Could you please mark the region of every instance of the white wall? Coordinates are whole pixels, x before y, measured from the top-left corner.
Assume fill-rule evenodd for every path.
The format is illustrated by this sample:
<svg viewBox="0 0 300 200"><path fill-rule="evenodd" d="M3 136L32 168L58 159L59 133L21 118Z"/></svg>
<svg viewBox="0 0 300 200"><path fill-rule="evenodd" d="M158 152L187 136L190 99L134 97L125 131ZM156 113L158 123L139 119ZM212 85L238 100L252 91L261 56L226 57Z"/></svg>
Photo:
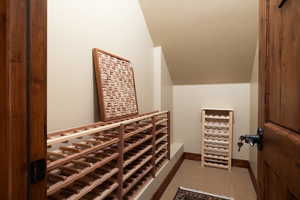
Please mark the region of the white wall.
<svg viewBox="0 0 300 200"><path fill-rule="evenodd" d="M154 89L154 106L155 110L162 110L166 111L166 110L171 112L171 144L174 140L173 139L173 107L173 82L170 75L169 68L162 49L161 47L155 47L154 50Z"/></svg>
<svg viewBox="0 0 300 200"><path fill-rule="evenodd" d="M157 110L162 110L162 71L162 51L161 47L156 47L153 49L154 53L154 58L153 56L154 62L154 68L153 66L154 75L153 79L154 79L153 85L154 109Z"/></svg>
<svg viewBox="0 0 300 200"><path fill-rule="evenodd" d="M250 113L249 109L250 99L250 83L242 83L240 84L221 84L199 85L174 85L174 125L175 129L174 138L175 142L180 142L184 143L185 152L200 153L201 145L201 115L200 110L205 107L222 108L227 108L234 109L235 120L234 129L233 152L233 158L249 160L249 148L246 147L242 148L241 152L237 152L237 146L236 144L240 135L249 133L249 119Z"/></svg>
<svg viewBox="0 0 300 200"><path fill-rule="evenodd" d="M162 60L161 77L161 106L162 110L166 110L173 111L173 81L172 81L167 62L163 53L162 52L161 62Z"/></svg>
<svg viewBox="0 0 300 200"><path fill-rule="evenodd" d="M153 44L144 20L143 14L140 8L138 0L91 0L87 1L79 0L50 0L48 3L48 131L72 127L92 122L98 119L98 111L96 105L95 85L93 72L92 57L92 48L99 48L129 59L134 65L135 74L139 106L141 112L153 111Z"/></svg>
<svg viewBox="0 0 300 200"><path fill-rule="evenodd" d="M259 101L258 94L258 65L259 67L258 60L258 45L257 43L257 47L255 59L254 61L252 75L251 79L250 96L250 130L251 134L256 134L256 133L258 126L258 99ZM250 148L250 165L254 173L255 177L257 177L257 148L252 148L254 147Z"/></svg>

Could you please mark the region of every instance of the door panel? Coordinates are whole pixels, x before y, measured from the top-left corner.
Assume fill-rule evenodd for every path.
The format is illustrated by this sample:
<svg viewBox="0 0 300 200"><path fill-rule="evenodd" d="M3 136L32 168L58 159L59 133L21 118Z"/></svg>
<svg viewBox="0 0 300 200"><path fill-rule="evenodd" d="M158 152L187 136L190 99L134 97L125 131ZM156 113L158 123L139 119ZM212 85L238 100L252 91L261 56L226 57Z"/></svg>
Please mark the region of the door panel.
<svg viewBox="0 0 300 200"><path fill-rule="evenodd" d="M296 131L300 133L300 120L299 116L300 108L300 95L299 91L300 85L300 81L299 77L300 71L300 58L299 54L300 50L300 37L299 39L300 31L299 25L300 19L300 1L290 0L287 1L282 8L278 8L278 6L282 0L269 0L268 17L268 24L267 28L269 37L268 38L268 45L267 49L268 53L268 59L267 61L269 85L268 91L269 111L268 117L270 121Z"/></svg>
<svg viewBox="0 0 300 200"><path fill-rule="evenodd" d="M265 188L265 199L280 200L284 199L285 193L284 195L284 191L277 190L273 190L270 188L284 188L284 186L281 181L280 178L272 169L268 164L264 163L264 173L265 175L264 180L267 184L270 187Z"/></svg>
<svg viewBox="0 0 300 200"><path fill-rule="evenodd" d="M269 80L268 87L269 95L267 100L269 101L269 112L267 117L272 122L280 124L280 120L281 112L280 108L281 102L281 87L280 83L281 77L281 70L280 63L281 59L280 52L278 48L280 45L280 37L281 22L280 24L281 18L281 14L276 7L280 2L277 0L271 0L270 3L269 16L272 16L272 20L269 21L268 32L269 32L268 45L268 57L273 59L268 59L268 72L267 77Z"/></svg>
<svg viewBox="0 0 300 200"><path fill-rule="evenodd" d="M281 10L282 14L282 26L281 33L282 31L281 49L280 47L281 53L282 81L281 91L281 107L282 113L281 124L295 131L300 132L300 119L299 115L300 111L300 91L299 93L300 85L300 54L299 56L300 48L300 8L300 0L289 0L286 4Z"/></svg>
<svg viewBox="0 0 300 200"><path fill-rule="evenodd" d="M260 126L264 128L264 148L259 154L259 185L260 189L259 196L260 200L300 200L300 96L300 1L296 0L287 0L281 9L278 7L282 0L260 0L260 21L261 25L260 40L260 115Z"/></svg>
<svg viewBox="0 0 300 200"><path fill-rule="evenodd" d="M268 176L270 170L271 171L278 176L278 180L281 184L275 187L270 184L264 184L264 187L268 190L275 191L279 192L283 194L287 194L288 190L292 193L299 198L300 196L300 168L297 167L297 163L300 159L300 136L288 130L277 125L268 122L265 126L264 147L263 151L264 157L264 165L270 166L267 171L264 170L264 176ZM281 200L287 199L286 197Z"/></svg>

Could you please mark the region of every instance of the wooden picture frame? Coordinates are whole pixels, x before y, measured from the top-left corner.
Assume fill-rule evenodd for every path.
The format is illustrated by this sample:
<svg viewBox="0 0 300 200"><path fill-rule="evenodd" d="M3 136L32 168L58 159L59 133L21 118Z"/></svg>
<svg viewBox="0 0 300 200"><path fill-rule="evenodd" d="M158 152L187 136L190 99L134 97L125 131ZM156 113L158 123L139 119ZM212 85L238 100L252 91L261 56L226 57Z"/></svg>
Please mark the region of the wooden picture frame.
<svg viewBox="0 0 300 200"><path fill-rule="evenodd" d="M131 62L126 59L112 54L96 48L93 48L93 63L94 67L97 90L100 115L100 121L108 121L125 118L125 117L134 116L139 114L137 99L135 82L134 73ZM127 83L127 87L124 86L124 82ZM124 94L121 89L125 88ZM129 76L118 76L124 74ZM104 56L106 60L103 61ZM119 97L121 99L118 101Z"/></svg>

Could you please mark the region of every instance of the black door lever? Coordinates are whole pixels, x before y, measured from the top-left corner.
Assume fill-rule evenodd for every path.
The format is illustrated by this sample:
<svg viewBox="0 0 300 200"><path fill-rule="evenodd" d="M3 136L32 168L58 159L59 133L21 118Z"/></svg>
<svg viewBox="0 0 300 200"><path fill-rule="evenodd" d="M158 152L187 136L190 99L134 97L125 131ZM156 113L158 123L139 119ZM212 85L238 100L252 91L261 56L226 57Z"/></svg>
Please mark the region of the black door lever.
<svg viewBox="0 0 300 200"><path fill-rule="evenodd" d="M281 0L283 1L279 4L278 8L282 8L283 6L287 1L288 0Z"/></svg>
<svg viewBox="0 0 300 200"><path fill-rule="evenodd" d="M239 137L240 141L238 143L238 147L239 147L238 151L240 151L241 147L243 146L244 142L248 144L250 144L250 146L254 146L256 143L259 150L262 150L263 142L263 136L264 130L262 128L258 128L257 133L256 135L243 135Z"/></svg>

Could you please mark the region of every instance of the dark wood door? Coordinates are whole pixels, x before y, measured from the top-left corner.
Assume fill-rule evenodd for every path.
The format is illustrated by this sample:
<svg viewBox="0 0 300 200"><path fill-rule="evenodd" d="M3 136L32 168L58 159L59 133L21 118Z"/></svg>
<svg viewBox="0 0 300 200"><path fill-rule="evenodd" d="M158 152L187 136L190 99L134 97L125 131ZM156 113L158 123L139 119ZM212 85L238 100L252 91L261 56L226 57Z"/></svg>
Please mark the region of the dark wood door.
<svg viewBox="0 0 300 200"><path fill-rule="evenodd" d="M264 128L264 145L263 150L259 152L259 164L258 168L259 190L260 188L259 196L261 200L300 200L300 0L261 0L260 3L260 120L259 118L260 126Z"/></svg>
<svg viewBox="0 0 300 200"><path fill-rule="evenodd" d="M43 180L31 181L33 176L31 165L33 161L46 159L46 73L47 69L46 60L46 10L47 0L4 0L0 2L0 110L0 156L1 160L0 177L0 195L1 199L10 200L39 200L46 199L46 188L45 177L39 176Z"/></svg>

